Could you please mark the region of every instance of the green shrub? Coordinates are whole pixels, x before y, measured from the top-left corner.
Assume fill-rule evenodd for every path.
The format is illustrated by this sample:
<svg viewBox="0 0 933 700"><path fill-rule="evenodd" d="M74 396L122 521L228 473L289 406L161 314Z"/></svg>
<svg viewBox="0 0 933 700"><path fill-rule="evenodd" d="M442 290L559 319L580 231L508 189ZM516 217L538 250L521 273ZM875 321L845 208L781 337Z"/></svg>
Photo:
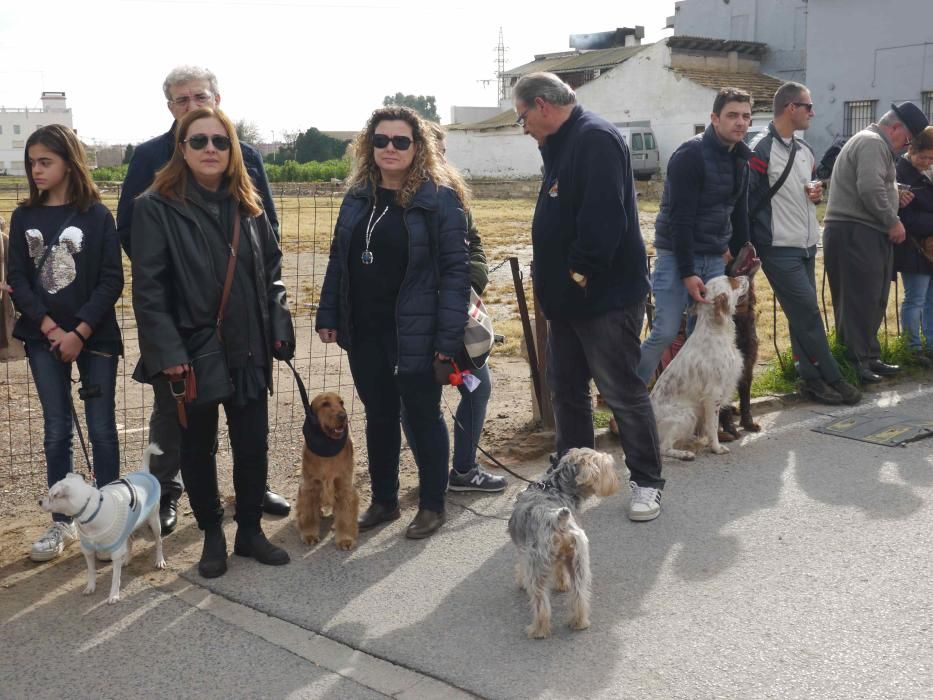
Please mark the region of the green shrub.
<svg viewBox="0 0 933 700"><path fill-rule="evenodd" d="M281 165L265 164L266 172L270 182L327 182L333 179L345 180L350 171L350 160L345 158L318 162L314 161L300 164L290 159Z"/></svg>
<svg viewBox="0 0 933 700"><path fill-rule="evenodd" d="M128 165L124 164L119 166L111 167L100 167L91 171L92 178L96 182L122 182L126 175Z"/></svg>

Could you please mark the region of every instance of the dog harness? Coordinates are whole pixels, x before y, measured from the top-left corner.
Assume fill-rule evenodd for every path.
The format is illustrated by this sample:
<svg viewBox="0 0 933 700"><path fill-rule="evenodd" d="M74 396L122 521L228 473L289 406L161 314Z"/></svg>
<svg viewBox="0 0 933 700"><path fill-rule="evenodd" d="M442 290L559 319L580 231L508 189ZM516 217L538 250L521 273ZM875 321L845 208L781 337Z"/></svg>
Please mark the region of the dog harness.
<svg viewBox="0 0 933 700"><path fill-rule="evenodd" d="M81 543L84 548L104 553L111 553L126 543L130 535L139 524L147 520L159 503L161 488L158 479L148 472L134 472L119 480L110 483L100 489L100 498L97 508L91 516L78 524L86 524L92 521L98 513L105 498L114 505L115 517L107 531L97 536L96 541L91 541L81 532ZM141 491L145 496L145 500L141 500L138 495Z"/></svg>

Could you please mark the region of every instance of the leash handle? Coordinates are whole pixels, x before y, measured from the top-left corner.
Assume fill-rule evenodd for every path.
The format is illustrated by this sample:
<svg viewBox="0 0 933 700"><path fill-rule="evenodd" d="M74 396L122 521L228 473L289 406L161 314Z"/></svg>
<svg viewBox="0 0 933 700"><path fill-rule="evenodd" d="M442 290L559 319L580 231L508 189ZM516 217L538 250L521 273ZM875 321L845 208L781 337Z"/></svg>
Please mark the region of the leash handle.
<svg viewBox="0 0 933 700"><path fill-rule="evenodd" d="M304 382L294 366L291 359L285 361L293 374L302 402L306 416L311 415L311 407L307 391Z"/></svg>

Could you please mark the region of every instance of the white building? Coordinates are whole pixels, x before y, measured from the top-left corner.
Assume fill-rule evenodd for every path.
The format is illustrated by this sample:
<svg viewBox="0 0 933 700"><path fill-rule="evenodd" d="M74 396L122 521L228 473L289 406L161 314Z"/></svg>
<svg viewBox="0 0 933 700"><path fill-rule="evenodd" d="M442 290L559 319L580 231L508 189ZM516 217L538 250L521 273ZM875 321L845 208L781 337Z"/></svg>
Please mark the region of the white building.
<svg viewBox="0 0 933 700"><path fill-rule="evenodd" d="M783 80L760 73L760 63L768 48L763 43L677 36L642 46L636 29L616 29L615 36L624 37L625 45L593 50L573 49L564 53L537 55L534 61L509 71L508 76L512 85L523 75L537 71L549 71L557 74L575 89L578 100L583 106L614 123L649 123L658 142L662 172L672 153L681 143L706 127L716 93L724 85L748 90L754 98L753 129L765 127L772 117L772 97ZM540 176L541 159L535 142L516 125L514 111L508 109L494 117L478 123L448 126L447 157L469 177L510 178Z"/></svg>
<svg viewBox="0 0 933 700"><path fill-rule="evenodd" d="M72 113L66 104L66 96L64 92L43 92L41 98L42 108L9 108L0 106L0 174L17 175L25 175L24 149L26 140L39 127L57 123L73 128Z"/></svg>

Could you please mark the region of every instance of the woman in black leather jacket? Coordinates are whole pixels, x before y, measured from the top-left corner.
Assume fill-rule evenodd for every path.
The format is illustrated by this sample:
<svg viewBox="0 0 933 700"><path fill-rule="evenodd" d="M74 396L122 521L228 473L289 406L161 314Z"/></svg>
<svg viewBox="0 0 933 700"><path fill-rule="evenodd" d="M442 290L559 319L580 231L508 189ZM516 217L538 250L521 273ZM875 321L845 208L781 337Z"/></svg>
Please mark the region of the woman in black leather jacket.
<svg viewBox="0 0 933 700"><path fill-rule="evenodd" d="M203 108L186 114L177 125L175 153L145 194L136 201L132 227L133 298L142 358L135 377L144 381L169 381L179 402L179 419L182 424L181 471L194 515L205 536L199 571L203 577L218 577L227 570L227 555L216 473L216 446L219 403L223 403L232 449L237 528L234 552L276 566L290 561L287 552L269 543L259 526L267 474L268 397L272 390L272 359L290 359L294 350L294 332L280 275L281 252L244 166L235 130L228 117L215 108ZM201 402L187 403L181 397L193 363L201 363L195 378ZM234 261L222 323L218 323L230 261Z"/></svg>
<svg viewBox="0 0 933 700"><path fill-rule="evenodd" d="M419 508L405 535L414 539L429 537L445 522L444 502L448 476L449 438L440 409L441 386L435 381L431 364L452 358L462 346L470 288L466 221L463 208L469 193L461 177L440 158L434 137L418 113L403 107L387 107L375 111L355 143L356 169L340 210L316 319L316 328L323 343L336 342L347 351L355 385L366 410L366 432L373 501L358 523L362 531L399 518L400 407L403 403L413 438L420 483Z"/></svg>

